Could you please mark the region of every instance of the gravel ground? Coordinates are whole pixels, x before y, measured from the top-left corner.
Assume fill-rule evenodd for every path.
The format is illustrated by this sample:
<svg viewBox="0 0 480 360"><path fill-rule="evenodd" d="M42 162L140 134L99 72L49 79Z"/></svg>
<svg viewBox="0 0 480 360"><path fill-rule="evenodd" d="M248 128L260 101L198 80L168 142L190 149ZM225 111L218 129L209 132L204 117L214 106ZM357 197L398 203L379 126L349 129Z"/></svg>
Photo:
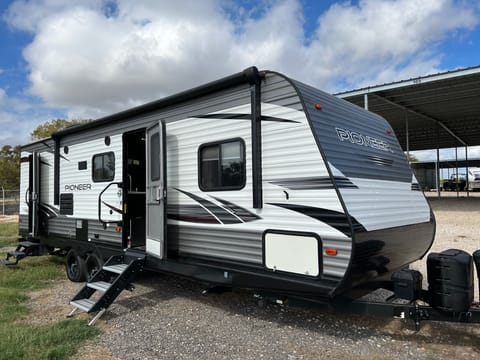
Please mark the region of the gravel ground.
<svg viewBox="0 0 480 360"><path fill-rule="evenodd" d="M287 308L276 305L259 308L253 299L252 294L245 291L201 295L202 285L185 279L153 273L145 273L137 283L135 292L124 292L96 324L104 332L85 346L74 359L279 359L413 359L453 359L480 359L480 324L457 324L434 322L423 322L420 331L415 332L412 321L327 313L314 308ZM480 199L454 199L430 200L437 219L436 242L431 251L439 251L449 248L463 248L470 252L480 248L480 236L478 232ZM32 310L32 321L39 323L63 318L69 311L68 300L80 285L64 281L49 289L35 292L30 303ZM424 269L425 260L413 264L413 268Z"/></svg>

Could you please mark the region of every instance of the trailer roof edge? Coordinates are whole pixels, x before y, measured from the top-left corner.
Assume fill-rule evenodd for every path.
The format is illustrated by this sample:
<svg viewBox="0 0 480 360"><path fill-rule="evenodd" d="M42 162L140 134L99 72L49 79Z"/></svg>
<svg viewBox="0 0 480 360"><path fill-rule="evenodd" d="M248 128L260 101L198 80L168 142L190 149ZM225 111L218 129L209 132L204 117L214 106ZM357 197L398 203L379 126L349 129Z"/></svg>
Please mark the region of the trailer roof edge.
<svg viewBox="0 0 480 360"><path fill-rule="evenodd" d="M152 111L164 107L176 104L189 99L194 98L227 88L245 83L255 84L259 78L265 76L254 65L242 71L208 83L148 103L100 118L90 122L60 130L52 134L52 138L56 140L70 134L85 130L102 126L111 122L120 120Z"/></svg>

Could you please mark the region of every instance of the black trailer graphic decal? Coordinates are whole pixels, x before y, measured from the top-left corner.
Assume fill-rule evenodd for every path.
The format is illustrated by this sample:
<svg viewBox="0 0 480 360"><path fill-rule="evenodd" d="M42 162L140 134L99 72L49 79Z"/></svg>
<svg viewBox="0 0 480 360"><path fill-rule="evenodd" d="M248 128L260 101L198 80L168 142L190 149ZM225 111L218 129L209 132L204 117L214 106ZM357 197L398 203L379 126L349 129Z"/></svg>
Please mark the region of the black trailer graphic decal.
<svg viewBox="0 0 480 360"><path fill-rule="evenodd" d="M253 221L259 219L258 216L239 206L230 202L212 196L212 198L221 203L223 207L217 205L213 202L191 193L180 189L174 189L188 196L199 203L199 205L185 205L175 204L168 207L168 217L172 219L193 222L205 222L209 223L216 222L222 224L235 224Z"/></svg>
<svg viewBox="0 0 480 360"><path fill-rule="evenodd" d="M214 113L216 114L198 115L193 116L196 118L215 119L246 120L251 121L251 114L233 113ZM261 118L262 121L281 122L296 123L300 122L288 119L269 116L262 115Z"/></svg>
<svg viewBox="0 0 480 360"><path fill-rule="evenodd" d="M268 182L276 185L287 188L291 190L315 190L332 189L334 188L331 177L307 177L309 178L304 178L276 179ZM342 177L335 177L334 180L338 187L347 188L359 188L351 182L348 178Z"/></svg>
<svg viewBox="0 0 480 360"><path fill-rule="evenodd" d="M273 203L268 204L273 205L297 212L316 219L327 224L332 227L340 231L351 238L352 232L350 226L347 216L343 213L331 210L307 206L301 205L291 204ZM359 232L366 231L362 225L351 216L352 225L355 232Z"/></svg>

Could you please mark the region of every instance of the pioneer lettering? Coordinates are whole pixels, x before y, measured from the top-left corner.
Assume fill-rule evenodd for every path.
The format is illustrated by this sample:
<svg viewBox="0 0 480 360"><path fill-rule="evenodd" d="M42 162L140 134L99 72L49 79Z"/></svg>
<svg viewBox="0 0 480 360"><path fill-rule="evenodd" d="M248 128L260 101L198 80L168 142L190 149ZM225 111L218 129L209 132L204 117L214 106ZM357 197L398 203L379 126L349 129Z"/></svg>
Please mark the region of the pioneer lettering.
<svg viewBox="0 0 480 360"><path fill-rule="evenodd" d="M354 144L361 146L365 146L384 151L394 153L390 145L387 141L366 135L361 134L357 132L349 130L336 127L335 129L337 133L338 138L342 141L348 141Z"/></svg>
<svg viewBox="0 0 480 360"><path fill-rule="evenodd" d="M68 191L82 191L91 190L91 184L66 184L65 186L65 190Z"/></svg>

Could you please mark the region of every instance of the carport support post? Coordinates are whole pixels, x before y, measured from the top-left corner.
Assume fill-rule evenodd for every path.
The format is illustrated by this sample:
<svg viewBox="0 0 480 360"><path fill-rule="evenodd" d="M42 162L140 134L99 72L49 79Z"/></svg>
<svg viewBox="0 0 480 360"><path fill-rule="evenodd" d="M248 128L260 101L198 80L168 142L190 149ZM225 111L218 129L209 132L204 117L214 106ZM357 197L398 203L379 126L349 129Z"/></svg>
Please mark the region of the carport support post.
<svg viewBox="0 0 480 360"><path fill-rule="evenodd" d="M440 197L440 188L439 171L439 151L438 147L436 152L435 171L435 178L436 182L437 196Z"/></svg>
<svg viewBox="0 0 480 360"><path fill-rule="evenodd" d="M458 148L459 147L455 146L455 160L456 172L455 177L456 175L455 182L456 184L457 198L459 198L459 184L460 178L458 168Z"/></svg>
<svg viewBox="0 0 480 360"><path fill-rule="evenodd" d="M364 95L364 109L367 110L369 109L368 99L368 95L366 92Z"/></svg>
<svg viewBox="0 0 480 360"><path fill-rule="evenodd" d="M411 162L410 160L409 143L409 127L408 114L405 110L405 118L406 136L406 146L407 158L409 163Z"/></svg>
<svg viewBox="0 0 480 360"><path fill-rule="evenodd" d="M439 159L439 148L438 144L439 132L439 127L437 122L436 127L436 140L437 144L436 149L436 160L435 164L436 168L436 181L437 195L439 199L440 197L440 186L441 186L440 182L440 178Z"/></svg>
<svg viewBox="0 0 480 360"><path fill-rule="evenodd" d="M466 183L467 199L469 196L469 185L468 187L469 181L469 172L468 155L468 145L465 145L465 151L466 169Z"/></svg>

